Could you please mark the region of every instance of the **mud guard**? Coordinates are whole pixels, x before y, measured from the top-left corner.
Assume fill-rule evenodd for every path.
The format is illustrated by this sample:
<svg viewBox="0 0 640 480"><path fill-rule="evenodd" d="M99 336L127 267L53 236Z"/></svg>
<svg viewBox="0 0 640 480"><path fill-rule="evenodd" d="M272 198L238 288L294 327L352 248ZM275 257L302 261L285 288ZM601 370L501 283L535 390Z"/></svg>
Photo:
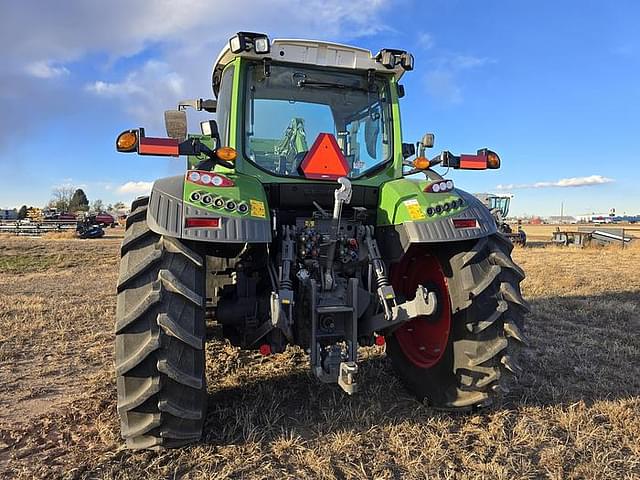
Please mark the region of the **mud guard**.
<svg viewBox="0 0 640 480"><path fill-rule="evenodd" d="M433 221L408 221L395 225L382 226L377 228L377 237L383 247L385 258L391 261L396 261L408 250L411 244L456 242L460 241L473 240L489 236L497 232L496 222L490 212L475 196L459 190L457 192L464 200L467 207L455 216L456 219L476 219L478 225L474 228L456 228L452 220L454 217L449 216Z"/></svg>
<svg viewBox="0 0 640 480"><path fill-rule="evenodd" d="M267 219L263 220L258 219L226 217L218 213L188 205L183 202L184 175L160 179L155 181L151 193L147 215L147 222L150 229L159 234L182 239L208 242L227 243L268 243L272 241L270 223ZM184 228L184 219L188 217L214 217L223 218L220 228Z"/></svg>

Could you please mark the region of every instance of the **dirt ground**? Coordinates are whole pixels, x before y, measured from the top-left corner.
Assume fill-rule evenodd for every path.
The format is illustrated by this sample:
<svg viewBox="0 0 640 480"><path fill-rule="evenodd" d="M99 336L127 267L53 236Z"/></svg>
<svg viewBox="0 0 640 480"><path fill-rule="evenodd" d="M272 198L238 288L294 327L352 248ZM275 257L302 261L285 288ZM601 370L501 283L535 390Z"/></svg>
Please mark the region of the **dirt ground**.
<svg viewBox="0 0 640 480"><path fill-rule="evenodd" d="M208 342L209 411L202 443L176 451L135 453L123 449L118 430L112 348L119 238L97 240L39 239L0 237L0 478L337 478L525 478L640 478L640 256L640 248L587 250L551 247L516 249L514 255L528 275L522 287L533 308L527 323L531 346L525 357L526 372L501 406L469 416L439 413L417 403L401 388L381 350L370 349L363 354L360 394L348 398L335 386L320 384L309 375L306 359L298 349L268 358L234 349L221 341Z"/></svg>

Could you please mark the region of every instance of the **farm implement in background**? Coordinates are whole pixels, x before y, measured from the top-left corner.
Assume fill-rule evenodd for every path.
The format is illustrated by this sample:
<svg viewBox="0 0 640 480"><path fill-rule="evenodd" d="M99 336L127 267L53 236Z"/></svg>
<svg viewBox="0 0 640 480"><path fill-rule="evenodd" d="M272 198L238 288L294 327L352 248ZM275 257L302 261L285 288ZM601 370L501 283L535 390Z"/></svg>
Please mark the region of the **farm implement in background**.
<svg viewBox="0 0 640 480"><path fill-rule="evenodd" d="M33 221L26 219L28 220L5 222L0 222L0 233L12 234L20 236L39 236L43 234L57 232L71 231L75 229L77 222L74 220L63 221L51 220Z"/></svg>
<svg viewBox="0 0 640 480"><path fill-rule="evenodd" d="M552 233L552 242L557 245L582 247L591 246L596 246L619 245L623 247L629 244L633 240L633 237L626 236L624 228L598 227L580 227L576 230L564 230L559 227Z"/></svg>

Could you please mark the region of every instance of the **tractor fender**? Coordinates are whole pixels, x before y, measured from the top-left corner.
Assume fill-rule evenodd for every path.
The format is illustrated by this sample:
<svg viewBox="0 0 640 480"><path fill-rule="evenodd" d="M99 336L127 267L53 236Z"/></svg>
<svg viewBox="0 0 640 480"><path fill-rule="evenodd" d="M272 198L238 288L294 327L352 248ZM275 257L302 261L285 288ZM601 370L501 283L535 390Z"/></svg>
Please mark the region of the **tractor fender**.
<svg viewBox="0 0 640 480"><path fill-rule="evenodd" d="M429 243L468 240L485 237L496 233L497 227L494 218L489 210L474 196L458 189L456 193L464 200L466 207L458 213L432 221L406 221L395 227L401 227L397 230L402 232L401 236L405 238L407 243ZM476 228L455 228L452 219L476 219L477 224Z"/></svg>
<svg viewBox="0 0 640 480"><path fill-rule="evenodd" d="M184 187L184 175L157 179L153 184L147 212L147 224L152 231L162 235L189 240L208 242L235 243L271 243L271 231L269 219L241 218L226 216L222 213L188 204L183 201ZM185 228L185 219L189 217L216 217L221 219L220 228Z"/></svg>
<svg viewBox="0 0 640 480"><path fill-rule="evenodd" d="M455 193L464 200L466 207L457 213L436 219L410 221L406 220L397 224L378 227L378 237L384 246L385 255L390 259L399 259L402 255L413 244L457 242L461 241L474 240L489 236L497 232L497 227L491 212L474 196L466 192L456 189ZM476 219L476 228L456 228L452 219Z"/></svg>

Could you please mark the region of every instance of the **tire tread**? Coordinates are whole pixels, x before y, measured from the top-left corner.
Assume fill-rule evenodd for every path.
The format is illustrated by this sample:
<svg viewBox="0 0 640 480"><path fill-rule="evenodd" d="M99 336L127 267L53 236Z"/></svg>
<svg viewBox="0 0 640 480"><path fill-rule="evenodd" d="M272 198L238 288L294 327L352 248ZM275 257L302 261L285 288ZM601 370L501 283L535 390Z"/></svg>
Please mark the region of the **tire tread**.
<svg viewBox="0 0 640 480"><path fill-rule="evenodd" d="M147 197L134 200L131 214L127 220L127 228L121 249L121 270L117 286L118 298L115 329L116 335L116 358L115 367L118 391L118 410L121 420L121 433L130 449L159 449L179 446L196 441L200 438L205 419L207 399L204 371L204 258L177 239L161 236L151 231L146 223L148 201Z"/></svg>

